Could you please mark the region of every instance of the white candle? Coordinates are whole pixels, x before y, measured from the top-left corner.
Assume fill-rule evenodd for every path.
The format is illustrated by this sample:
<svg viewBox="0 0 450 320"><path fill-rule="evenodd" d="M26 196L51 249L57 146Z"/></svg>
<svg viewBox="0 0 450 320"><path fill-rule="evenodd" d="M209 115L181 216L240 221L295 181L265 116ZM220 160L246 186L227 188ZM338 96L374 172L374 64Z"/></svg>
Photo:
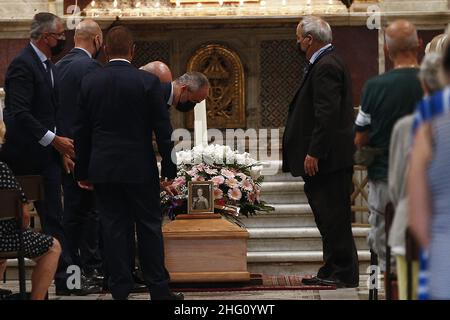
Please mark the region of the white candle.
<svg viewBox="0 0 450 320"><path fill-rule="evenodd" d="M206 106L206 102L204 99L203 101L197 104L194 109L194 138L195 136L194 145L196 146L201 145L205 146L208 144L207 129L207 121Z"/></svg>

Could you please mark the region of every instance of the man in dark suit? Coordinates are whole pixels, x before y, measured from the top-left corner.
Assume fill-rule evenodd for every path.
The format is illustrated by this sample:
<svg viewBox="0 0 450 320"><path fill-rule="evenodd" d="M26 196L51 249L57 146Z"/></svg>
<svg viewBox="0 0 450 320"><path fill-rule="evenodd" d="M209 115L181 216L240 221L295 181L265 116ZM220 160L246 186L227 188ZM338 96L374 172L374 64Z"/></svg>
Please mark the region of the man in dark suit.
<svg viewBox="0 0 450 320"><path fill-rule="evenodd" d="M61 189L61 160L60 155L74 156L73 143L71 139L62 136L56 129L56 113L59 107L58 96L58 77L55 67L51 61L51 57L60 53L64 49L65 39L63 23L58 17L50 13L38 13L33 18L30 35L31 41L11 63L7 70L5 82L5 100L4 121L7 128L6 143L1 150L0 158L8 164L16 175L38 174L44 176L44 183L45 199L35 203L39 215L43 232L60 240L63 250L58 271L55 277L56 282L65 282L66 274L64 265L70 264L70 260L65 251L65 238L61 222L62 216Z"/></svg>
<svg viewBox="0 0 450 320"><path fill-rule="evenodd" d="M353 154L352 131L353 114L350 75L345 65L332 46L332 33L329 24L319 18L310 16L304 18L297 27L297 45L309 63L303 80L289 108L289 113L283 140L283 171L291 172L293 176L302 176L305 183L305 191L323 241L323 254L324 264L315 277L302 281L307 284L328 284L343 287L357 287L359 282L358 259L351 228L351 201Z"/></svg>
<svg viewBox="0 0 450 320"><path fill-rule="evenodd" d="M106 37L105 52L109 60L107 66L86 76L82 83L79 100L80 116L75 135L77 158L75 170L80 187L94 189L102 228L106 265L110 274L109 286L114 299L126 299L133 286L133 280L130 268L130 260L133 254L130 249L135 238L134 228L136 224L139 256L144 278L148 286L152 299L183 299L182 295L172 293L168 286L169 276L164 263L163 239L161 230L162 218L159 195L160 191L160 182L156 159L152 144L152 132L155 133L159 151L162 157L161 177L171 179L176 176L176 167L171 158L173 143L171 139L172 128L169 115L158 78L148 73L134 68L130 63L134 53L134 46L132 36L129 30L121 26L111 28Z"/></svg>
<svg viewBox="0 0 450 320"><path fill-rule="evenodd" d="M99 246L99 219L94 207L94 197L91 191L81 189L74 178L73 171L76 160L64 155L63 160L64 171L62 176L64 195L64 211L63 226L66 234L67 246L74 263L78 265L91 283L103 283L102 261ZM85 75L101 67L95 59L101 51L103 40L102 32L97 23L89 19L85 19L76 26L74 38L75 47L55 65L60 79L59 88L60 107L57 114L57 123L58 131L65 136L73 139L75 123L78 116L77 107L77 100L82 80ZM92 293L101 289L83 283L86 290Z"/></svg>

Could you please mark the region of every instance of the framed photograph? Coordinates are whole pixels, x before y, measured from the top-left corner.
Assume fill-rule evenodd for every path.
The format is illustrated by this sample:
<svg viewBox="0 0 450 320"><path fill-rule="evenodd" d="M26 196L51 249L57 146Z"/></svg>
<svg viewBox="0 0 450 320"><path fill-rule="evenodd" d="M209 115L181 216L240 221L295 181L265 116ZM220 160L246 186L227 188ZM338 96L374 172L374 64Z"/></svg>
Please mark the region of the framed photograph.
<svg viewBox="0 0 450 320"><path fill-rule="evenodd" d="M209 181L188 181L188 214L194 214L204 213L209 214L214 213L214 203L213 182Z"/></svg>

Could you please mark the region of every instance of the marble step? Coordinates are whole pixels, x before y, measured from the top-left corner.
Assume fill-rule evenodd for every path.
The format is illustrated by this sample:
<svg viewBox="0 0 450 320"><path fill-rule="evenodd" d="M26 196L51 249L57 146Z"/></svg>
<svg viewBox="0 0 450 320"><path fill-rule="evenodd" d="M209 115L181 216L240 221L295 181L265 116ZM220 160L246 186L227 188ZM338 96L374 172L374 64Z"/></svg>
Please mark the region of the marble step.
<svg viewBox="0 0 450 320"><path fill-rule="evenodd" d="M310 206L307 204L270 204L276 210L267 212L261 212L248 218L244 217L241 218L241 222L248 228L269 227L314 227L316 224Z"/></svg>
<svg viewBox="0 0 450 320"><path fill-rule="evenodd" d="M265 174L263 168L262 173L264 176L264 182L276 182L291 181L295 182L296 181L303 181L301 177L294 177L289 173L282 172L280 171L275 174Z"/></svg>
<svg viewBox="0 0 450 320"><path fill-rule="evenodd" d="M322 251L263 251L261 252L247 252L247 259L248 263L257 263L278 262L276 263L285 262L322 262L323 258ZM370 261L370 250L359 250L358 255L359 261Z"/></svg>
<svg viewBox="0 0 450 320"><path fill-rule="evenodd" d="M267 251L265 252L247 252L247 264L249 272L256 273L260 273L276 275L312 275L316 274L318 269L323 265L323 258L322 251L303 251L287 252ZM367 250L359 250L358 252L360 273L369 273L368 269L370 264L370 252Z"/></svg>
<svg viewBox="0 0 450 320"><path fill-rule="evenodd" d="M274 252L283 252L287 251L291 252L298 251L322 251L322 243L319 230L315 227L304 227L302 228L248 228L249 236L247 252L263 252L267 251ZM368 250L367 239L369 228L361 227L353 227L353 234L356 246L358 250Z"/></svg>
<svg viewBox="0 0 450 320"><path fill-rule="evenodd" d="M272 204L307 204L307 199L304 193L304 181L289 181L277 182L262 182L261 198L262 200Z"/></svg>

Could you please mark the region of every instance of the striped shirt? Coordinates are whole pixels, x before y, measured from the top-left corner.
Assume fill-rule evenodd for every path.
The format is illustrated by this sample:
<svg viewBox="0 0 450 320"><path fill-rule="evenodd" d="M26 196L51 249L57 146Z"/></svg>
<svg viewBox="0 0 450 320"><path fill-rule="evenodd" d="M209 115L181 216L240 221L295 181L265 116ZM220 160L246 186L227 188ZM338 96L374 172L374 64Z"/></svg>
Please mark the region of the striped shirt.
<svg viewBox="0 0 450 320"><path fill-rule="evenodd" d="M422 124L433 119L435 117L439 115L449 113L450 109L450 85L444 89L434 94L434 95L423 98L418 104L414 115L413 128L413 133L415 133L420 126Z"/></svg>

